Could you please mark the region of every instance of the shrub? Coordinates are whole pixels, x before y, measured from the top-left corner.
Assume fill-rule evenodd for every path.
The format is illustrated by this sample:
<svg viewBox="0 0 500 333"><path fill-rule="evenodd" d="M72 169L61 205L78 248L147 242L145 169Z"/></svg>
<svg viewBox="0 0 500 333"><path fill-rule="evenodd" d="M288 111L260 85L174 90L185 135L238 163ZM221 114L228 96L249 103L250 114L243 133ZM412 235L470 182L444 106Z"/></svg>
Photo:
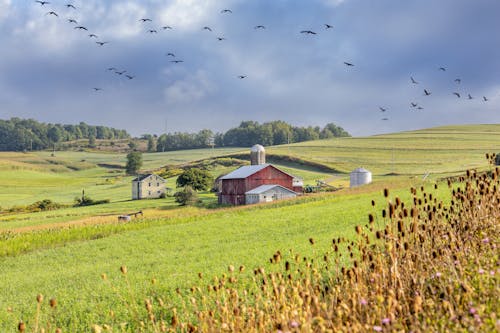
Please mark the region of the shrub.
<svg viewBox="0 0 500 333"><path fill-rule="evenodd" d="M179 191L174 194L175 200L175 201L181 205L193 205L199 202L198 196L196 192L193 188L189 186L185 186L182 190Z"/></svg>
<svg viewBox="0 0 500 333"><path fill-rule="evenodd" d="M84 195L81 197L79 197L75 198L75 202L74 207L78 207L95 205L109 203L110 201L109 199L99 200L94 200L88 196Z"/></svg>

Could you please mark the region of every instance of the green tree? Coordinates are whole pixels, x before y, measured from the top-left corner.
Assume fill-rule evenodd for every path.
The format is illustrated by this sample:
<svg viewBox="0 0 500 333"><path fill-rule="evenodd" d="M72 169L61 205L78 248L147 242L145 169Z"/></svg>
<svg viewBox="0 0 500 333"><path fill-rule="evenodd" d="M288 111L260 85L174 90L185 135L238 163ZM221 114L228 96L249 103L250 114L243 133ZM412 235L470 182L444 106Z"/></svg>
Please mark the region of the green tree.
<svg viewBox="0 0 500 333"><path fill-rule="evenodd" d="M149 136L148 139L147 151L150 152L155 152L157 144L155 138L153 136Z"/></svg>
<svg viewBox="0 0 500 333"><path fill-rule="evenodd" d="M176 183L178 187L182 187L189 186L198 191L202 190L206 190L210 188L213 184L214 179L212 175L207 171L196 168L192 168L183 172L177 179Z"/></svg>
<svg viewBox="0 0 500 333"><path fill-rule="evenodd" d="M130 175L132 175L137 174L137 173L142 166L143 161L142 160L142 153L138 152L130 152L127 156L126 173Z"/></svg>

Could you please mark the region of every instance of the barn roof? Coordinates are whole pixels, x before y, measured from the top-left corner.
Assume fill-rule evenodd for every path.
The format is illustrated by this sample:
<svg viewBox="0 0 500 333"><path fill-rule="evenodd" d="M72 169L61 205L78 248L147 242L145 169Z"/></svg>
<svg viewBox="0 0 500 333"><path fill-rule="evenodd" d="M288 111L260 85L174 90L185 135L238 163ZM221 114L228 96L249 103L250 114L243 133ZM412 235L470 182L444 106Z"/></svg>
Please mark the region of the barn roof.
<svg viewBox="0 0 500 333"><path fill-rule="evenodd" d="M247 192L244 194L261 194L266 192L276 187L278 187L287 192L293 193L295 194L297 193L293 191L280 185L274 184L268 184L266 185L262 185Z"/></svg>
<svg viewBox="0 0 500 333"><path fill-rule="evenodd" d="M243 179L248 177L249 176L254 174L259 171L269 166L271 164L263 164L259 165L255 165L243 166L224 176L219 179Z"/></svg>

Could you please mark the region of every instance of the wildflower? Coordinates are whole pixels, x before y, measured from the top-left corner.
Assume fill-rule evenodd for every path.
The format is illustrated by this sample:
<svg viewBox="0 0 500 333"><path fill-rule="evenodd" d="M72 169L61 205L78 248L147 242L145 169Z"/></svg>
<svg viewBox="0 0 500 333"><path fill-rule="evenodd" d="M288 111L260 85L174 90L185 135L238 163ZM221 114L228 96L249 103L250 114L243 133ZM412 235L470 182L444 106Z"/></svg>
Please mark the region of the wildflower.
<svg viewBox="0 0 500 333"><path fill-rule="evenodd" d="M442 276L442 273L438 272L436 272L435 274L435 278L436 277L438 278Z"/></svg>
<svg viewBox="0 0 500 333"><path fill-rule="evenodd" d="M477 313L477 310L473 307L472 306L469 310L469 313L473 315Z"/></svg>
<svg viewBox="0 0 500 333"><path fill-rule="evenodd" d="M299 323L297 321L293 320L289 323L289 325L291 328L295 328L299 327Z"/></svg>
<svg viewBox="0 0 500 333"><path fill-rule="evenodd" d="M489 243L489 238L487 237L483 239L482 238L482 243L486 243L484 244Z"/></svg>
<svg viewBox="0 0 500 333"><path fill-rule="evenodd" d="M383 330L384 329L380 326L373 326L373 330L377 332L382 332Z"/></svg>
<svg viewBox="0 0 500 333"><path fill-rule="evenodd" d="M360 304L363 305L367 305L368 303L366 299L362 298L361 297Z"/></svg>
<svg viewBox="0 0 500 333"><path fill-rule="evenodd" d="M382 320L382 324L386 325L389 324L390 324L390 318L383 318Z"/></svg>
<svg viewBox="0 0 500 333"><path fill-rule="evenodd" d="M480 274L484 274L485 273L484 269L480 268L479 267L478 273Z"/></svg>

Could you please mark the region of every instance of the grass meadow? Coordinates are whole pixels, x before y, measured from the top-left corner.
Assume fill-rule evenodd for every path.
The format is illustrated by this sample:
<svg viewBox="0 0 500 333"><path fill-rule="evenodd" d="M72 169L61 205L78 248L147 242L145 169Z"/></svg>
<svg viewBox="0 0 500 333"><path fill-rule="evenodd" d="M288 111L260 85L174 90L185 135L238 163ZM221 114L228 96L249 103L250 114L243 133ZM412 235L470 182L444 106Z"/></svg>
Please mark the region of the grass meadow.
<svg viewBox="0 0 500 333"><path fill-rule="evenodd" d="M288 201L245 207L210 207L216 197L211 193L203 193L201 197L205 205L179 208L171 198L156 200L130 201L130 177L124 176L123 170L112 165L124 165L125 154L90 152L57 152L54 158L48 152L26 153L0 153L0 207L23 205L47 198L57 202L70 204L83 190L94 199L112 199L109 204L76 208L69 207L47 212L0 214L0 332L17 332L20 320L30 333L44 323L47 333L60 326L66 332L90 331L93 324L108 324L117 331L140 331L141 319L147 332L163 332L162 327L148 325L143 304L145 297L163 297L166 305L156 316L172 321L174 308L181 312L189 307L184 302L193 285L214 283L213 276L223 280L229 265L247 267L238 277L242 284L237 288L241 292L255 283L254 268L259 267L271 272L275 266L269 259L278 252L284 256L291 250L302 257L314 258L332 250L332 239L343 239L347 242L359 239L355 226L368 224L368 214L373 215L373 230L382 230L389 224L382 209L387 202L382 190L389 187L392 198L397 197L408 203L415 199L409 188L425 187L427 195L431 194L448 204L454 197L443 183L435 190L433 185L443 176L462 174L469 168L491 170L484 158L485 152L499 152L500 124L438 128L363 138L342 138L267 148L271 154L292 156L326 165L340 173L328 173L298 164L283 163L283 169L304 178L305 182L314 184L316 179L323 179L334 185L348 186L348 171L362 165L374 172L374 182L367 186L325 194L316 194ZM150 154L144 154L145 170L235 153L241 153L242 149L218 149ZM128 223L118 223L116 215L142 210L145 216ZM344 256L337 258L336 266L351 265L347 249L343 247ZM288 321L283 321L283 328L296 332L313 326L286 327ZM211 331L223 330L222 322L212 322ZM49 310L48 299L57 299L57 306ZM231 169L219 167L211 171L216 175ZM125 280L120 272L121 265L129 269ZM386 327L372 320L369 327ZM37 303L37 294L43 294L45 301ZM176 179L169 179L166 186L172 186ZM422 205L422 216L427 213L427 207ZM188 326L178 326L180 330L189 331ZM38 316L37 305L44 307ZM197 295L195 301L202 299L205 295ZM183 316L185 325L191 319ZM314 247L310 246L310 238L314 239Z"/></svg>

